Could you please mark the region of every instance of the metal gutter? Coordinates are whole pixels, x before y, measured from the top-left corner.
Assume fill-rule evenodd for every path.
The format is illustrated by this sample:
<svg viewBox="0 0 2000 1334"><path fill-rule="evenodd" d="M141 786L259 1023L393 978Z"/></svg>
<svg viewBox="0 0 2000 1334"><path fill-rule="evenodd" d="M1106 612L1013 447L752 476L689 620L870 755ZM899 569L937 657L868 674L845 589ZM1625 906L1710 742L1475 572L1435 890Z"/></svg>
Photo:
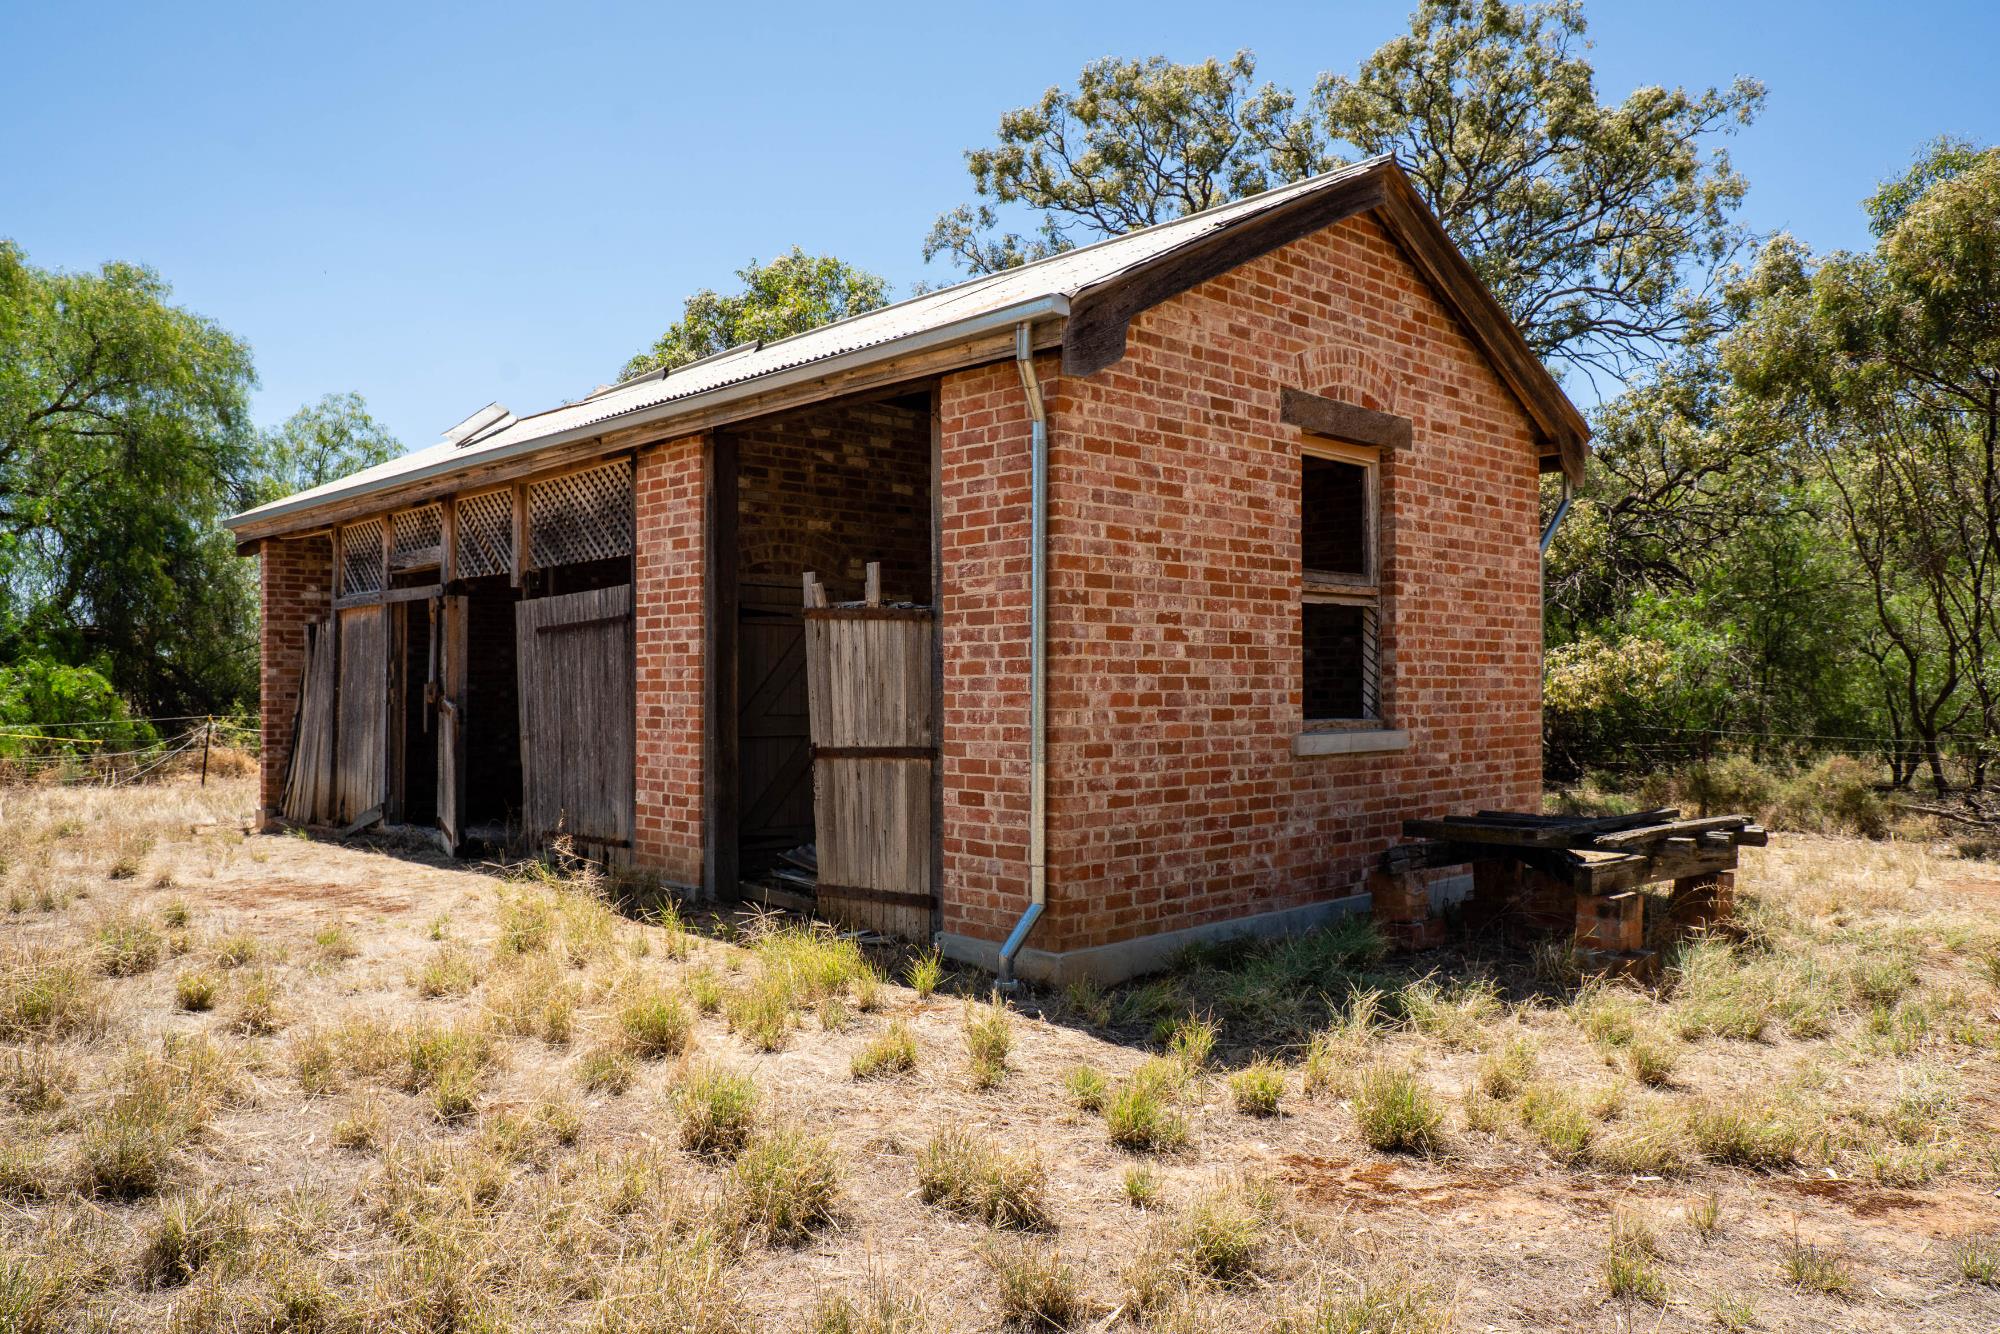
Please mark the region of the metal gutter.
<svg viewBox="0 0 2000 1334"><path fill-rule="evenodd" d="M635 409L561 431L465 456L451 457L341 490L278 502L225 519L222 524L231 531L312 510L325 505L394 490L478 466L526 457L542 450L636 426L668 423L675 417L819 379L832 374L865 367L1004 330L1040 318L1067 318L1070 302L1066 295L1058 293L1040 296L929 329Z"/></svg>
<svg viewBox="0 0 2000 1334"><path fill-rule="evenodd" d="M1000 955L1000 985L1012 987L1014 959L1045 909L1046 867L1046 651L1047 636L1046 563L1048 496L1048 430L1046 408L1033 361L1032 322L1024 319L1015 328L1015 358L1031 422L1030 634L1031 638L1029 708L1030 770L1029 851L1029 905L1003 944Z"/></svg>

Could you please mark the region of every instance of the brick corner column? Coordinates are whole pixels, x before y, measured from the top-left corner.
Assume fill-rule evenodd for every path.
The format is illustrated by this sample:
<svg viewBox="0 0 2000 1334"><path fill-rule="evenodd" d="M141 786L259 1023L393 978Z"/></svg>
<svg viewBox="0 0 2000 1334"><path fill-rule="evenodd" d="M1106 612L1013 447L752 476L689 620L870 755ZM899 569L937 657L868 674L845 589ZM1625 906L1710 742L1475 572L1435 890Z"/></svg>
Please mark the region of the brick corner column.
<svg viewBox="0 0 2000 1334"><path fill-rule="evenodd" d="M295 718L302 687L306 647L306 626L331 614L331 541L323 536L288 540L268 539L259 546L260 751L259 814L267 821L277 815L282 805L284 780L292 749Z"/></svg>
<svg viewBox="0 0 2000 1334"><path fill-rule="evenodd" d="M635 475L634 636L635 670L635 780L634 860L640 867L686 886L702 885L704 860L704 778L706 437L692 436L653 446L639 453Z"/></svg>

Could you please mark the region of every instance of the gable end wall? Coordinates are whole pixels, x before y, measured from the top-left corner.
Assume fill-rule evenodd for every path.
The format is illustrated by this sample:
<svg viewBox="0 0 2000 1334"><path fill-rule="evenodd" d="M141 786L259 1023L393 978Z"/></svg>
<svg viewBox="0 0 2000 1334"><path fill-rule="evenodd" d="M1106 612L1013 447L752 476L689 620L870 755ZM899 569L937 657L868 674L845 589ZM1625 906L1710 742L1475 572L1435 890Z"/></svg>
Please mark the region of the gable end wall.
<svg viewBox="0 0 2000 1334"><path fill-rule="evenodd" d="M1362 217L1295 242L1147 311L1132 322L1125 359L1090 377L1046 378L1051 406L1049 912L1031 944L1039 951L1072 951L1354 895L1404 819L1471 807L1539 808L1541 607L1536 433L1523 410L1386 233ZM945 932L997 940L1025 906L1026 422L1011 365L949 377L944 398ZM1412 733L1407 751L1294 759L1290 745L1302 722L1297 429L1279 424L1279 393L1288 386L1413 418L1413 445L1383 460L1384 663L1386 724Z"/></svg>

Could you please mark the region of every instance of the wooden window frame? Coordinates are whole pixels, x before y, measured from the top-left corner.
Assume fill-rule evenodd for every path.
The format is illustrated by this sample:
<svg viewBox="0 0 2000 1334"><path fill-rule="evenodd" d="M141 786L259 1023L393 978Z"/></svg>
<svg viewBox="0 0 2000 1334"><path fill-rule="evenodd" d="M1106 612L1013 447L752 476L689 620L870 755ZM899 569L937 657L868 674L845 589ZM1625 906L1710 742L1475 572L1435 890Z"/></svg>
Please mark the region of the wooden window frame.
<svg viewBox="0 0 2000 1334"><path fill-rule="evenodd" d="M1380 649L1383 616L1381 589L1381 448L1322 437L1301 438L1299 518L1302 534L1305 517L1303 474L1306 459L1313 458L1362 468L1364 477L1363 511L1366 525L1362 574L1307 569L1301 543L1301 630L1303 635L1304 606L1312 604L1359 607L1364 610L1362 654L1364 669L1372 668L1372 679L1364 675L1361 712L1354 716L1303 717L1303 726L1308 731L1380 727L1386 725L1382 696ZM1304 650L1302 638L1300 663L1303 668Z"/></svg>

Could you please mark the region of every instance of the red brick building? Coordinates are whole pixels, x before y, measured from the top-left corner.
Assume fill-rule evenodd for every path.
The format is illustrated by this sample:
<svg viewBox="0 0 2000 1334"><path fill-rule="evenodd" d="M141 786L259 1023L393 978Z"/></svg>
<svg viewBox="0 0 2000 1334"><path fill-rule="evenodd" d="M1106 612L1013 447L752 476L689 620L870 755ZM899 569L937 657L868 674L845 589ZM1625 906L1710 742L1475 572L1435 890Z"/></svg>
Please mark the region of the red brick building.
<svg viewBox="0 0 2000 1334"><path fill-rule="evenodd" d="M1392 164L1383 158L760 347L746 347L525 419L489 408L426 450L233 519L241 545L263 556L264 804L271 815L342 826L378 819L440 826L447 841L562 831L687 887L729 897L813 835L812 751L799 661L802 574L814 571L835 600L859 597L865 563L879 562L884 597L936 609L930 868L914 885L948 954L992 965L1027 916L1014 964L1025 976L1129 975L1204 934L1295 929L1362 904L1367 871L1407 818L1480 808L1535 809L1540 795L1538 475L1582 467L1586 427Z"/></svg>

